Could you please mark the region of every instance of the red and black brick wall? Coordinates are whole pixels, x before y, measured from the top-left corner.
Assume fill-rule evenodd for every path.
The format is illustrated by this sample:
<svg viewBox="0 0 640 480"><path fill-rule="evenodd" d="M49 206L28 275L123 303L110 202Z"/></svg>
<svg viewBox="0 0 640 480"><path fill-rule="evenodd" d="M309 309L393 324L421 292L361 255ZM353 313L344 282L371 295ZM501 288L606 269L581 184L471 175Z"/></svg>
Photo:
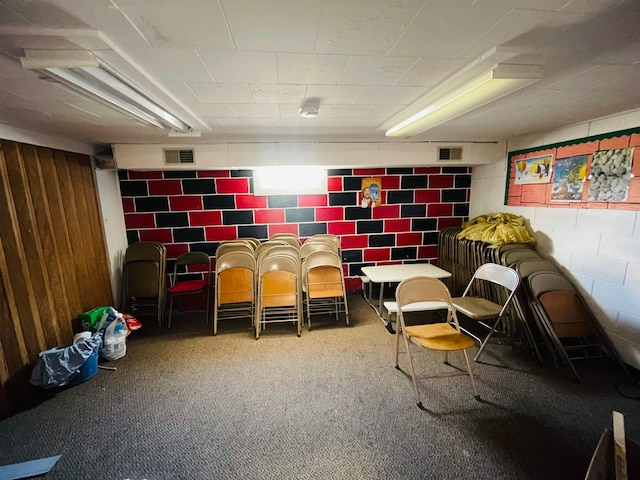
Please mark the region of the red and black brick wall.
<svg viewBox="0 0 640 480"><path fill-rule="evenodd" d="M168 271L172 271L171 261L185 251L204 251L213 256L219 242L244 237L254 237L264 241L277 232L293 233L304 239L318 233L336 234L341 237L344 265L349 291L362 288L358 277L362 266L417 261L435 261L437 257L438 232L445 227L457 226L468 219L471 176L471 167L425 167L421 168L399 168L341 169L328 171L328 194L261 196L253 194L253 170L179 171L119 171L121 193L129 244L139 241L160 241L167 246ZM363 177L381 177L381 205L373 209L360 207L359 200Z"/></svg>

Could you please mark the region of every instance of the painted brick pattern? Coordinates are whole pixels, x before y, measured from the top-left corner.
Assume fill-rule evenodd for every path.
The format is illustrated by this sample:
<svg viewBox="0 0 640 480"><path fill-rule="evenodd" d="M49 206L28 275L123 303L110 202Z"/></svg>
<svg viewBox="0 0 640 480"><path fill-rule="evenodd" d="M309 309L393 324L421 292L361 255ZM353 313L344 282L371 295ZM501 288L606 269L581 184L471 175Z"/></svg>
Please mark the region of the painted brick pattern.
<svg viewBox="0 0 640 480"><path fill-rule="evenodd" d="M328 195L314 195L259 196L254 194L252 170L186 171L119 171L122 200L129 244L139 241L159 241L167 245L168 271L172 271L174 258L186 251L203 251L213 256L219 242L244 237L254 237L264 241L276 233L293 233L304 239L318 233L331 233L341 236L347 288L352 291L361 289L359 277L363 266L419 261L436 261L439 230L451 226L458 226L468 219L471 169L466 167L430 167L426 168L389 168L328 170ZM359 206L359 195L362 179L371 176L381 177L382 205L373 209L364 209Z"/></svg>

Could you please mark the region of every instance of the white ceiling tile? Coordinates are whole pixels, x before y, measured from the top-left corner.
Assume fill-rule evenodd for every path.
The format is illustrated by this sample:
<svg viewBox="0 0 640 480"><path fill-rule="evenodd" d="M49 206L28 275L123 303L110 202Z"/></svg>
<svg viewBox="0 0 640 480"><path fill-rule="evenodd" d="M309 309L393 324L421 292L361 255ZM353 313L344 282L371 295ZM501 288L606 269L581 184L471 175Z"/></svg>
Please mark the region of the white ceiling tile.
<svg viewBox="0 0 640 480"><path fill-rule="evenodd" d="M231 104L230 106L236 116L242 117L259 118L273 118L271 117L280 118L280 112L279 105L275 104Z"/></svg>
<svg viewBox="0 0 640 480"><path fill-rule="evenodd" d="M339 80L339 84L344 85L384 85L391 86L418 60L416 58L398 57L350 56L347 62L342 75Z"/></svg>
<svg viewBox="0 0 640 480"><path fill-rule="evenodd" d="M363 55L384 55L389 52L417 12L422 8L423 2L419 0L374 0L355 2L347 2L340 0L325 0L322 15L322 19L319 27L315 53L329 53Z"/></svg>
<svg viewBox="0 0 640 480"><path fill-rule="evenodd" d="M379 104L383 105L385 104L406 105L417 99L421 95L425 93L425 89L413 87L401 87L372 86L368 87L364 87L353 103L356 104L368 104L375 105Z"/></svg>
<svg viewBox="0 0 640 480"><path fill-rule="evenodd" d="M280 112L280 118L300 118L300 105L296 104L279 104Z"/></svg>
<svg viewBox="0 0 640 480"><path fill-rule="evenodd" d="M185 84L191 90L198 100L204 103L253 103L253 98L247 85L235 85L208 83L199 83L195 82Z"/></svg>
<svg viewBox="0 0 640 480"><path fill-rule="evenodd" d="M389 54L401 56L430 57L455 57L470 44L478 39L486 32L499 20L509 12L511 8L490 8L456 7L444 5L437 9L423 8Z"/></svg>
<svg viewBox="0 0 640 480"><path fill-rule="evenodd" d="M572 11L586 13L592 13L597 12L604 9L604 8L617 3L617 0L571 0L561 9L564 11Z"/></svg>
<svg viewBox="0 0 640 480"><path fill-rule="evenodd" d="M518 45L522 42L519 38L523 31L527 33L527 43L530 43L535 32L539 31L542 38L547 37L552 29L560 31L566 26L583 21L587 18L585 14L566 12L557 12L523 9L513 9L500 19L479 37L471 40L467 46L457 53L462 56L476 58L496 46L505 44Z"/></svg>
<svg viewBox="0 0 640 480"><path fill-rule="evenodd" d="M230 117L234 115L234 113L228 104L216 103L186 103L185 106L196 115L201 118L208 117Z"/></svg>
<svg viewBox="0 0 640 480"><path fill-rule="evenodd" d="M322 3L315 0L271 0L267 2L263 0L223 0L222 3L235 45L239 51L286 52L312 53L313 51L319 15L322 8Z"/></svg>
<svg viewBox="0 0 640 480"><path fill-rule="evenodd" d="M122 10L135 25L136 29L151 46L161 48L203 48L225 50L234 50L234 45L228 31L226 20L218 2L177 2L127 2L118 1Z"/></svg>
<svg viewBox="0 0 640 480"><path fill-rule="evenodd" d="M25 26L29 26L29 21L24 17L11 8L4 4L0 2L0 25Z"/></svg>
<svg viewBox="0 0 640 480"><path fill-rule="evenodd" d="M305 101L312 101L315 99L322 104L351 104L363 88L359 86L335 86L313 85L308 85L306 92Z"/></svg>
<svg viewBox="0 0 640 480"><path fill-rule="evenodd" d="M369 105L333 105L321 104L319 108L320 116L324 118L362 118L369 108Z"/></svg>
<svg viewBox="0 0 640 480"><path fill-rule="evenodd" d="M609 65L599 65L580 73L552 84L550 87L554 89L571 90L588 90L606 86L611 82L618 79L624 82L624 78L633 75L633 67L629 66Z"/></svg>
<svg viewBox="0 0 640 480"><path fill-rule="evenodd" d="M381 122L388 119L394 115L398 112L399 107L395 105L370 105L368 110L362 118L376 120L376 122Z"/></svg>
<svg viewBox="0 0 640 480"><path fill-rule="evenodd" d="M130 52L132 58L135 62L141 68L150 74L154 78L160 81L183 82L211 82L215 81L209 74L205 66L195 50L145 48L147 49L137 49Z"/></svg>
<svg viewBox="0 0 640 480"><path fill-rule="evenodd" d="M422 58L402 75L395 84L397 86L410 86L431 87L436 85L468 64L468 60L463 58L454 59L434 58Z"/></svg>
<svg viewBox="0 0 640 480"><path fill-rule="evenodd" d="M489 7L502 7L518 9L528 9L541 11L542 10L558 11L565 7L570 0L476 0L473 5L480 8Z"/></svg>
<svg viewBox="0 0 640 480"><path fill-rule="evenodd" d="M0 24L5 24L9 19L10 24L24 25L23 21L32 26L46 25L49 28L66 28L70 29L79 28L87 28L84 24L71 14L59 7L49 2L43 2L31 0L4 0L0 6ZM6 13L7 18L3 17Z"/></svg>
<svg viewBox="0 0 640 480"><path fill-rule="evenodd" d="M337 84L349 56L337 55L320 55L304 54L278 53L277 57L278 73L278 80L280 83L297 84L314 84L318 85L327 84Z"/></svg>
<svg viewBox="0 0 640 480"><path fill-rule="evenodd" d="M291 103L302 102L305 96L305 91L306 89L304 85L279 85L275 84L271 85L263 84L252 84L248 86L256 103Z"/></svg>
<svg viewBox="0 0 640 480"><path fill-rule="evenodd" d="M278 80L277 74L276 57L275 53L235 52L213 52L200 50L199 52L208 68L217 82L230 84L237 83L276 83Z"/></svg>

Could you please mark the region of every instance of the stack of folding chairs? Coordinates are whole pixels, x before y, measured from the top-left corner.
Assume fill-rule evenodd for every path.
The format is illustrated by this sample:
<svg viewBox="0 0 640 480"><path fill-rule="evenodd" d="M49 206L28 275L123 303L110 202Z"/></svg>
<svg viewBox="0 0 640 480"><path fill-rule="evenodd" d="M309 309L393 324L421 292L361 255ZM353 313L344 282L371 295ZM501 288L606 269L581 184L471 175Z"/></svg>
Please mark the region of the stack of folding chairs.
<svg viewBox="0 0 640 480"><path fill-rule="evenodd" d="M137 316L155 315L159 325L163 320L166 300L166 249L162 243L156 242L139 242L128 246L124 257L122 286L121 311L130 312Z"/></svg>

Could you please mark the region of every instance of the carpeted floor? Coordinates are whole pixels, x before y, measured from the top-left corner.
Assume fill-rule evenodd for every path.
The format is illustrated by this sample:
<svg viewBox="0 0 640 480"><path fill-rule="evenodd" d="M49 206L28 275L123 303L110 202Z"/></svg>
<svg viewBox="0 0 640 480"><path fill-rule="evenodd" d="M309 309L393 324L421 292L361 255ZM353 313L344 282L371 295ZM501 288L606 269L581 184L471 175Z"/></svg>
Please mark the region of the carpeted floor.
<svg viewBox="0 0 640 480"><path fill-rule="evenodd" d="M541 364L507 345L491 344L482 363L473 364L482 401L474 400L467 374L443 364L439 353L419 352L420 385L427 412L416 408L405 354L401 355L402 372L393 368L393 339L359 295L350 296L352 326L334 322L316 323L298 339L293 325L270 326L256 342L249 324L222 323L216 337L198 314L175 317L171 331L148 324L129 338L126 357L113 363L117 371L102 370L86 383L64 390L0 423L0 465L61 454L59 462L45 478L50 479L473 479L582 479L603 429L610 426L613 409L625 414L627 436L640 440L640 401L622 397L614 388L619 382L637 384L610 361L577 363L584 383L574 382L568 369ZM453 365L463 366L462 354L452 356Z"/></svg>

